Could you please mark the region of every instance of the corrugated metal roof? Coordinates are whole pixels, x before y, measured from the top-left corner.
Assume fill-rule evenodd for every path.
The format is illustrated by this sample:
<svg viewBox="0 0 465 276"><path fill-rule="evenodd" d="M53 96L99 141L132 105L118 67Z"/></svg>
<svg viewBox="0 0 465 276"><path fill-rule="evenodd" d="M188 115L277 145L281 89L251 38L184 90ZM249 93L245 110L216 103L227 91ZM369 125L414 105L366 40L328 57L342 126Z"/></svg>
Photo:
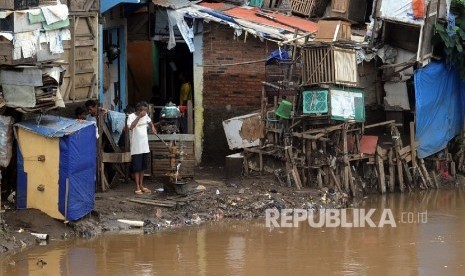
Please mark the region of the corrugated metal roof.
<svg viewBox="0 0 465 276"><path fill-rule="evenodd" d="M199 5L218 11L224 11L233 8L238 6L224 3L204 2L201 2Z"/></svg>
<svg viewBox="0 0 465 276"><path fill-rule="evenodd" d="M312 33L317 31L318 27L317 23L294 16L288 16L283 14L277 13L265 13L261 12L261 14L266 14L267 17L273 18L272 20L262 16L259 16L260 12L259 8L237 7L224 11L225 15L226 14L233 17L247 20L252 22L266 25L283 29L293 32L297 29L307 32Z"/></svg>
<svg viewBox="0 0 465 276"><path fill-rule="evenodd" d="M57 138L69 135L79 130L94 124L93 122L85 121L79 121L75 119L68 118L49 115L45 115L40 118L40 120L36 119L26 120L15 124L16 127L19 127L46 137L53 137Z"/></svg>
<svg viewBox="0 0 465 276"><path fill-rule="evenodd" d="M295 16L290 16L279 13L267 13L255 7L250 7L242 6L240 7L223 3L215 3L203 2L198 5L221 12L234 18L246 20L251 22L281 29L293 32L297 29L299 29L305 32L313 33L317 31L318 27L317 23ZM265 16L260 16L259 14L267 15Z"/></svg>
<svg viewBox="0 0 465 276"><path fill-rule="evenodd" d="M196 2L192 1L192 2L188 0L152 0L152 1L155 5L167 8L178 9L186 7Z"/></svg>

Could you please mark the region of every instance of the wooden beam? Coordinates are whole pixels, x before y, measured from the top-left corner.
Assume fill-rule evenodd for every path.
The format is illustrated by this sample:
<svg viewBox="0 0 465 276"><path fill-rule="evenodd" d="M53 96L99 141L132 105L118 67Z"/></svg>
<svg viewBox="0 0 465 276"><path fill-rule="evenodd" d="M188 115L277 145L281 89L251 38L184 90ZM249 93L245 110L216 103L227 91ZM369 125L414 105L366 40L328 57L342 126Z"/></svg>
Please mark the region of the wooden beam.
<svg viewBox="0 0 465 276"><path fill-rule="evenodd" d="M107 163L130 163L131 161L131 156L130 152L110 153L103 152L102 155L102 162Z"/></svg>
<svg viewBox="0 0 465 276"><path fill-rule="evenodd" d="M332 180L335 184L339 192L342 193L341 185L339 180L336 176L333 169L331 168L329 168L329 170L330 176Z"/></svg>

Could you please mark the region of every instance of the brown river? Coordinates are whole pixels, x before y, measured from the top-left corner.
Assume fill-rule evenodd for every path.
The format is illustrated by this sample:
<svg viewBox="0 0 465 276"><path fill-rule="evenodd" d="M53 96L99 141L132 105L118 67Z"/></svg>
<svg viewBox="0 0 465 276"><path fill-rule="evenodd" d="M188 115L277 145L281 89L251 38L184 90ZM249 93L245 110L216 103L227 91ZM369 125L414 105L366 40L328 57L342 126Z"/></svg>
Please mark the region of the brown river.
<svg viewBox="0 0 465 276"><path fill-rule="evenodd" d="M391 210L395 222L382 227L312 227L305 221L294 228L270 228L265 226L265 219L250 221L224 221L151 234L144 234L138 230L116 234L106 234L90 240L52 241L47 245L35 247L13 255L0 257L0 275L229 275L465 275L465 191L447 190L382 196L372 196L357 203L355 207L367 210L373 208L377 211L371 218L377 226L382 217L380 210ZM349 218L357 209L352 209L347 212Z"/></svg>

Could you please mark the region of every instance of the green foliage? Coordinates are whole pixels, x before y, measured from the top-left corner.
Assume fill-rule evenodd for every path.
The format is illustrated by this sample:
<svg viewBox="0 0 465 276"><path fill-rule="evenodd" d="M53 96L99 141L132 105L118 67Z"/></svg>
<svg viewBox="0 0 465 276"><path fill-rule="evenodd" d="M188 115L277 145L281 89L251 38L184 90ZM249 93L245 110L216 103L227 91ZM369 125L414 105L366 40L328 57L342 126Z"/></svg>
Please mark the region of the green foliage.
<svg viewBox="0 0 465 276"><path fill-rule="evenodd" d="M465 81L465 19L461 16L457 16L455 19L455 26L448 32L445 26L439 23L435 24L436 36L436 46L443 46L446 60L447 64L455 66L460 72L461 79ZM455 0L460 1L465 2L465 0ZM464 9L465 9L465 6L460 6Z"/></svg>

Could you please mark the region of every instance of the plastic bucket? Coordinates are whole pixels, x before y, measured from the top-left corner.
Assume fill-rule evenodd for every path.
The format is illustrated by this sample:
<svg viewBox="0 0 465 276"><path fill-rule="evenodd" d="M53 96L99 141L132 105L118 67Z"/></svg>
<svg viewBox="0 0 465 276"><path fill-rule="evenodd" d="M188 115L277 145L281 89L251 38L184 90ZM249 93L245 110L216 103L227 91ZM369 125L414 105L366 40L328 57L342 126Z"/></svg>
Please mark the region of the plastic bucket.
<svg viewBox="0 0 465 276"><path fill-rule="evenodd" d="M275 113L278 116L285 119L290 119L291 115L292 107L292 103L286 100L282 100L277 109Z"/></svg>

